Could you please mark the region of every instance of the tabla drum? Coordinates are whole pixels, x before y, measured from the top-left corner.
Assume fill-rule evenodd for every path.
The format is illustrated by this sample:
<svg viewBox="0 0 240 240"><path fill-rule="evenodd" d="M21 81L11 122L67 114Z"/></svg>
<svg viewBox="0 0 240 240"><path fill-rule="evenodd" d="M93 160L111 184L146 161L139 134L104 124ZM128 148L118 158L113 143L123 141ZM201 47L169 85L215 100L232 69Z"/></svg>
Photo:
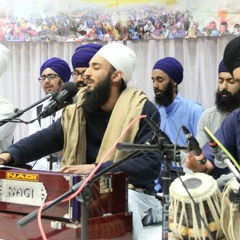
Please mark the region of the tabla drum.
<svg viewBox="0 0 240 240"><path fill-rule="evenodd" d="M169 193L170 191L169 219L169 229L171 232L170 236L175 236L171 239L192 240L206 240L210 239L210 233L215 240L222 239L223 235L220 224L221 205L220 204L220 191L215 180L209 175L202 173L189 173L179 178L175 179L170 186ZM182 181L186 186L194 201L194 203L184 187ZM199 212L202 217L204 221L200 219Z"/></svg>
<svg viewBox="0 0 240 240"><path fill-rule="evenodd" d="M234 178L228 182L225 186L222 193L221 203L222 207L221 216L221 226L226 237L226 239L231 240L239 240L240 238L240 203L234 203L231 201L232 197L232 193L233 194L239 191L240 187L240 185L236 179L237 178ZM239 196L237 200L239 201Z"/></svg>

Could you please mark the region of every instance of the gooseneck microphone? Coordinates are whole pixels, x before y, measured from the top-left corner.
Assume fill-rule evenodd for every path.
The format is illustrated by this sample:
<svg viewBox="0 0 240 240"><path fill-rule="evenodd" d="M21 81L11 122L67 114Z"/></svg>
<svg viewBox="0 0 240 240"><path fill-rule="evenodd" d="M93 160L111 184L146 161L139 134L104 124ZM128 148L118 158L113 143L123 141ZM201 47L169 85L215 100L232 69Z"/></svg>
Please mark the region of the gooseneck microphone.
<svg viewBox="0 0 240 240"><path fill-rule="evenodd" d="M9 122L25 122L19 119L19 117L24 113L34 107L38 105L44 101L48 99L54 100L57 95L57 93L53 91L52 91L43 98L38 101L37 102L22 110L21 110L17 108L14 109L14 114L8 118L0 120L0 126L1 126Z"/></svg>
<svg viewBox="0 0 240 240"><path fill-rule="evenodd" d="M182 128L184 132L186 138L189 144L190 149L192 150L193 154L198 162L198 163L202 165L206 163L207 161L202 150L199 145L198 141L194 138L190 132L187 128L187 127L183 125Z"/></svg>
<svg viewBox="0 0 240 240"><path fill-rule="evenodd" d="M40 113L38 116L38 118L44 118L49 116L68 105L75 103L77 98L74 96L77 94L78 90L78 88L76 84L72 82L66 82L61 89L61 92L45 107L44 108Z"/></svg>
<svg viewBox="0 0 240 240"><path fill-rule="evenodd" d="M204 130L206 135L208 139L208 143L212 153L214 154L214 162L215 166L217 166L219 168L223 168L227 167L227 164L225 162L228 158L227 156L221 149L217 144L209 135L206 131L204 128Z"/></svg>
<svg viewBox="0 0 240 240"><path fill-rule="evenodd" d="M154 132L159 139L160 137L160 141L161 139L164 143L168 144L172 144L171 140L170 139L165 132L162 131L159 127L150 117L146 116L144 119L146 120L148 124Z"/></svg>

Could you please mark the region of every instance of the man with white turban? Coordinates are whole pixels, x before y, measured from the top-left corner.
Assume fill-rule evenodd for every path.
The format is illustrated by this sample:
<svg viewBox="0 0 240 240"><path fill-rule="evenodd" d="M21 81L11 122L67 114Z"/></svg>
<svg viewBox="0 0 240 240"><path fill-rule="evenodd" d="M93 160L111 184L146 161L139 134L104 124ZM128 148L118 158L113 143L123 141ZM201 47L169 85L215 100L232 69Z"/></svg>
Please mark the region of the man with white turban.
<svg viewBox="0 0 240 240"><path fill-rule="evenodd" d="M6 150L8 146L12 143L13 139L14 132L16 125L16 124L9 122L4 124L0 127L0 151L2 151ZM6 119L10 117L14 114L14 107L12 103L0 94L0 121L4 119ZM8 65L9 59L9 51L4 45L0 44L0 78L5 71Z"/></svg>
<svg viewBox="0 0 240 240"><path fill-rule="evenodd" d="M154 104L149 101L143 92L133 87L127 87L127 82L130 81L136 62L136 55L131 49L120 43L111 43L104 46L93 56L85 73L87 81L87 86L79 90L77 103L66 107L63 112L62 118L48 128L20 141L8 148L6 152L0 155L7 163L15 166L53 152L63 149L62 164L61 172L68 173L89 174L98 166L100 171L126 156L127 152L113 148L109 155L105 158L107 152L111 149L112 145L129 125L133 120L142 115L146 115L152 119L156 124L159 122L159 114ZM124 172L128 174L129 187L128 198L128 203L129 211L133 212L133 239L137 239L143 228L143 224L158 223L162 218L162 209L160 201L155 198L154 189L154 181L157 177L160 170L162 158L162 153L158 151L150 152L142 152L138 155L130 158L113 169L112 172ZM151 128L145 120L141 119L131 126L120 141L134 143L143 144L152 138L153 133ZM0 164L5 162L0 160Z"/></svg>

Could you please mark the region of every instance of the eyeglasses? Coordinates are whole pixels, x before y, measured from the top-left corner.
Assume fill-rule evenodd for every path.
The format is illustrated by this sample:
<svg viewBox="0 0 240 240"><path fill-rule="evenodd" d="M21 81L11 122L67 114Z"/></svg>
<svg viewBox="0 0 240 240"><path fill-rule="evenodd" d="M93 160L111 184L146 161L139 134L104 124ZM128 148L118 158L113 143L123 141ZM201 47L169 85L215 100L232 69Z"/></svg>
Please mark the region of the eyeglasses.
<svg viewBox="0 0 240 240"><path fill-rule="evenodd" d="M224 83L224 81L225 81L230 84L234 84L235 82L239 82L240 80L240 79L228 78L219 78L218 82L220 83Z"/></svg>
<svg viewBox="0 0 240 240"><path fill-rule="evenodd" d="M76 79L80 78L78 77L81 76L81 78L85 80L86 79L88 78L84 75L84 74L86 70L81 71L83 72L75 71L71 73L73 78Z"/></svg>
<svg viewBox="0 0 240 240"><path fill-rule="evenodd" d="M50 74L46 75L43 75L37 79L41 82L42 82L46 80L47 78L50 82L50 80L53 80L57 78L58 77L60 76L56 74Z"/></svg>

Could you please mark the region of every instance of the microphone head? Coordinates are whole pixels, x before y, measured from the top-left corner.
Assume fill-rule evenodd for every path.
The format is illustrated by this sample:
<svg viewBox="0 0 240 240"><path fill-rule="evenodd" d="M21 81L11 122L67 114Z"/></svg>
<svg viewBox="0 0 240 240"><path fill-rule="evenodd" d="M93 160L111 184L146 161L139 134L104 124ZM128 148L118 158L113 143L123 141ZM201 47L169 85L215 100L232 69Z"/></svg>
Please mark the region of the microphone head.
<svg viewBox="0 0 240 240"><path fill-rule="evenodd" d="M77 83L72 82L68 82L66 83L62 86L61 91L65 91L64 90L68 92L68 94L70 97L74 97L77 93L78 92L78 88L76 84Z"/></svg>
<svg viewBox="0 0 240 240"><path fill-rule="evenodd" d="M52 100L50 99L55 99L58 94L56 93L58 92L52 91L49 93L48 92L48 96L49 96L51 97L48 99Z"/></svg>
<svg viewBox="0 0 240 240"><path fill-rule="evenodd" d="M184 124L182 127L184 134L188 134L186 135L190 134L190 132Z"/></svg>
<svg viewBox="0 0 240 240"><path fill-rule="evenodd" d="M221 169L228 167L227 166L223 161L215 160L214 161L215 166Z"/></svg>

